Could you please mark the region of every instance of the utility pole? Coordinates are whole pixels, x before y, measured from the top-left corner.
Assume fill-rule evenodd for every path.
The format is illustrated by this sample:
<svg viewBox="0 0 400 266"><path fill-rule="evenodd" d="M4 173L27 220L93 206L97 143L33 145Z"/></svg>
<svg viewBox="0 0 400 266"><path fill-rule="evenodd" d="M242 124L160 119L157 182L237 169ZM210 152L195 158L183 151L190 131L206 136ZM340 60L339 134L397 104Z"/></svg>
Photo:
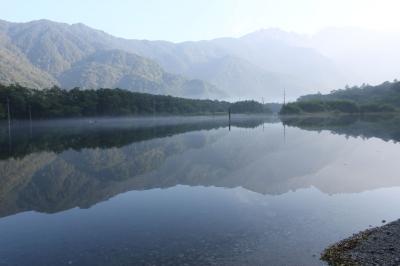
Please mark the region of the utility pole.
<svg viewBox="0 0 400 266"><path fill-rule="evenodd" d="M284 88L284 98L283 105L286 105L286 91Z"/></svg>

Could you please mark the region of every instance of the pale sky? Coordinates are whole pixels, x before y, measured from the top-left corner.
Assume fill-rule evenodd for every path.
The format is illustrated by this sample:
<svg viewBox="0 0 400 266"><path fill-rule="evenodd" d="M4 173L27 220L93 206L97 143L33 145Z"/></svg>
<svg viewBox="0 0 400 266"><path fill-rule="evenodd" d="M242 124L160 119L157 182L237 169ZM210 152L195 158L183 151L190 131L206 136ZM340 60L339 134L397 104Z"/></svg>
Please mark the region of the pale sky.
<svg viewBox="0 0 400 266"><path fill-rule="evenodd" d="M300 33L312 33L327 27L340 27L347 26L390 31L400 31L400 0L254 0L114 0L110 1L102 0L0 0L0 19L16 22L23 22L39 19L48 19L61 22L72 23L82 22L87 25L120 37L139 39L179 41L209 39L229 36L236 37L263 28L279 28Z"/></svg>

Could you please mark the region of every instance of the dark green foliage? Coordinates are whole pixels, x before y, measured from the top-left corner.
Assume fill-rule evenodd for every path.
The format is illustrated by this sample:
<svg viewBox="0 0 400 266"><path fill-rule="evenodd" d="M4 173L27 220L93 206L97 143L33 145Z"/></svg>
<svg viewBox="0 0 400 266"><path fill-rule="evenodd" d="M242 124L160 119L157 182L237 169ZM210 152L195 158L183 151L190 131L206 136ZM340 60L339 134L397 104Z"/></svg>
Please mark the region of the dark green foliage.
<svg viewBox="0 0 400 266"><path fill-rule="evenodd" d="M10 98L10 106L12 118L21 119L25 119L29 118L29 109L31 109L33 119L75 117L104 116L143 115L150 114L199 114L226 113L231 103L222 101L200 100L187 99L168 96L154 95L142 93L137 93L119 89L80 90L79 88L75 88L69 91L63 90L57 87L43 90L30 89L17 85L4 86L0 85L0 118L5 118L5 108L7 98Z"/></svg>
<svg viewBox="0 0 400 266"><path fill-rule="evenodd" d="M290 103L283 105L280 111L280 114L287 115L291 115L300 114L302 111L299 106L295 103Z"/></svg>
<svg viewBox="0 0 400 266"><path fill-rule="evenodd" d="M3 104L1 102L0 105L0 119L4 119L6 116L6 112Z"/></svg>
<svg viewBox="0 0 400 266"><path fill-rule="evenodd" d="M330 101L324 102L325 107L325 111L329 111L345 113L356 113L360 111L360 109L356 103L349 101L342 100L338 100L336 101Z"/></svg>
<svg viewBox="0 0 400 266"><path fill-rule="evenodd" d="M363 85L360 87L348 87L345 89L339 90L335 90L328 94L316 94L306 95L299 98L298 101L325 101L323 102L343 100L355 102L359 105L370 105L372 104L376 106L388 105L396 108L400 108L400 82L396 81L392 82L385 82L377 86ZM371 107L371 111L375 110L378 112L382 112L381 109L388 109L384 107L377 108L370 106ZM366 110L370 109L368 106Z"/></svg>
<svg viewBox="0 0 400 266"><path fill-rule="evenodd" d="M375 86L364 85L361 87L346 88L345 90L339 90L333 91L329 94L325 95L319 93L317 94L302 96L296 102L285 105L282 109L280 114L322 113L329 112L346 113L350 114L357 113L392 113L397 111L397 108L400 108L400 82L397 81L392 83L388 82Z"/></svg>
<svg viewBox="0 0 400 266"><path fill-rule="evenodd" d="M385 112L389 113L391 112L395 112L396 110L393 106L382 104L366 104L360 106L360 112L365 113L374 113Z"/></svg>
<svg viewBox="0 0 400 266"><path fill-rule="evenodd" d="M324 102L318 101L306 101L302 102L298 102L297 104L300 110L304 111L305 112L312 113L323 112L326 110L326 106Z"/></svg>
<svg viewBox="0 0 400 266"><path fill-rule="evenodd" d="M118 89L83 90L76 88L68 91L55 87L49 89L39 90L26 88L19 85L14 85L6 86L0 85L0 118L6 118L5 108L8 97L10 101L11 117L17 119L28 119L30 109L33 119L55 118L78 117L116 116L159 114L171 114L175 115L184 114L206 114L227 113L231 106L233 113L271 113L270 109L260 103L253 101L240 102L232 104L224 101L208 100L200 100L180 98L176 97L132 92L126 90Z"/></svg>
<svg viewBox="0 0 400 266"><path fill-rule="evenodd" d="M232 104L231 107L231 112L234 113L254 113L252 114L259 113L272 113L272 111L266 106L262 104L252 100L250 101L240 101Z"/></svg>
<svg viewBox="0 0 400 266"><path fill-rule="evenodd" d="M325 101L314 100L310 101L299 101L287 104L282 107L280 114L289 114L312 113L323 113L328 112L349 113L356 113L360 112L360 107L356 103L349 101L337 100L339 101Z"/></svg>

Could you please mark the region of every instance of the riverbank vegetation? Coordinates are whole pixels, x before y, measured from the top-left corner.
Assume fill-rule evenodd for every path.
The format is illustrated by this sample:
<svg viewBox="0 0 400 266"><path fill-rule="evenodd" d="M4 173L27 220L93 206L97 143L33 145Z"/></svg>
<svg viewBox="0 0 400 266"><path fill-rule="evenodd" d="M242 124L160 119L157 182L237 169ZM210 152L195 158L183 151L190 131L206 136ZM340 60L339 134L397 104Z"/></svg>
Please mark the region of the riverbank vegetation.
<svg viewBox="0 0 400 266"><path fill-rule="evenodd" d="M249 101L241 101L233 103L230 107L231 111L231 113L238 113L242 114L246 113L250 114L263 113L268 113L268 114L272 113L271 109L264 104L251 100Z"/></svg>
<svg viewBox="0 0 400 266"><path fill-rule="evenodd" d="M335 90L328 94L313 94L302 96L295 102L289 103L282 107L280 114L293 114L316 113L347 113L351 114L360 113L386 113L397 112L400 108L400 82L395 81L393 82L385 82L376 86L366 85L350 87L340 90Z"/></svg>
<svg viewBox="0 0 400 266"><path fill-rule="evenodd" d="M118 116L163 114L180 115L211 114L226 113L231 109L236 113L271 113L270 109L263 104L253 101L238 102L233 104L226 101L189 99L176 97L133 92L120 89L110 89L84 90L77 88L70 90L64 90L57 87L42 90L26 88L19 85L4 86L0 85L0 119L7 119L7 102L9 99L11 117L17 119L28 119L31 117L35 119L81 117Z"/></svg>
<svg viewBox="0 0 400 266"><path fill-rule="evenodd" d="M294 114L296 115L301 114L324 113L338 113L353 114L362 113L392 113L397 111L396 107L386 104L376 104L372 103L359 105L355 102L346 100L331 100L327 101L317 100L311 100L307 101L300 101L289 103L283 106L279 114L288 115Z"/></svg>

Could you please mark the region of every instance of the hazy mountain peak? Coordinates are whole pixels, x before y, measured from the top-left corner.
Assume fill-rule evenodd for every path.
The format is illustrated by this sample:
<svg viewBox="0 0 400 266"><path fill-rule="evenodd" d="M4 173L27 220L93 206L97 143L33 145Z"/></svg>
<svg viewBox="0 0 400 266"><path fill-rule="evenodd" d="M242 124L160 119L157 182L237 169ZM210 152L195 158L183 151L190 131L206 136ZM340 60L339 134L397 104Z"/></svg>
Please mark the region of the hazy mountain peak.
<svg viewBox="0 0 400 266"><path fill-rule="evenodd" d="M19 60L17 64L31 65L24 68L35 68L51 76L63 85L79 82L73 80L66 82L65 77L79 77L84 84L103 87L116 82L101 84L105 80L119 80L120 76L128 77L123 84L131 89L138 84L130 75L135 71L144 70L143 66L153 69L149 73L157 73L165 70L164 78L169 72L176 76L184 76L194 79L202 79L217 86L231 98L241 97L251 97L261 95L274 99L275 95L280 95L283 87L292 92L293 98L305 93L316 91L325 91L344 86L348 82L343 79L339 69L320 46L314 45L315 38L281 30L276 28L264 29L248 34L240 38L223 38L206 41L175 43L164 41L130 40L114 37L100 30L93 29L82 23L70 24L55 22L47 20L38 20L26 23L16 23L0 22L0 37L22 56L26 59ZM102 79L101 75L108 76L107 68L113 69L110 73L119 73L116 77ZM77 69L95 71L91 74L77 73ZM128 76L124 71L131 71Z"/></svg>
<svg viewBox="0 0 400 266"><path fill-rule="evenodd" d="M304 45L306 41L309 37L306 35L299 34L292 32L285 31L281 29L277 28L269 28L267 29L261 29L257 31L247 34L241 37L241 39L251 42L272 42L270 41L276 42L283 43L287 45L296 45L300 46Z"/></svg>

